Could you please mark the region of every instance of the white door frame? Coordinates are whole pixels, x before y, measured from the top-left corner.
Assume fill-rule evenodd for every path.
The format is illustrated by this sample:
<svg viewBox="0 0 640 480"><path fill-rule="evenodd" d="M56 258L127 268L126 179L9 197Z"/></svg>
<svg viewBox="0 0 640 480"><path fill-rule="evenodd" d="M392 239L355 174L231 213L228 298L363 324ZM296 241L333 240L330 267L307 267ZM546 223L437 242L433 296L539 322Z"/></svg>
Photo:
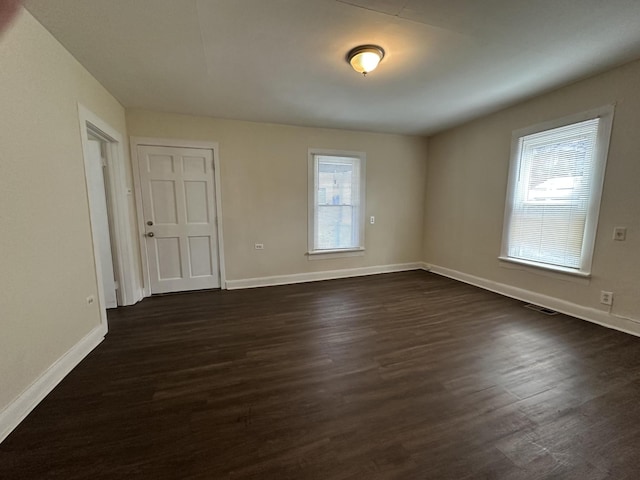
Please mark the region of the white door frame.
<svg viewBox="0 0 640 480"><path fill-rule="evenodd" d="M144 235L146 230L142 205L142 189L139 169L138 146L152 146L186 148L193 148L211 150L213 154L214 168L213 168L215 191L216 225L218 245L218 260L221 289L226 289L226 283L222 221L221 183L220 174L220 163L217 142L208 142L148 137L130 137L130 144L134 181L137 217L138 223L138 241L140 246L143 278L143 293L145 297L151 296L150 276L147 253L147 249Z"/></svg>
<svg viewBox="0 0 640 480"><path fill-rule="evenodd" d="M78 104L79 124L84 161L86 185L89 189L88 164L92 159L89 149L88 131L106 142L107 170L108 181L107 185L111 209L110 213L112 217L110 223L112 227L113 247L115 254L114 261L117 265L117 280L119 285L118 298L118 305L132 305L141 299L140 290L135 273L137 268L134 263L132 235L130 229L130 220L127 196L132 191L127 187L123 136L119 132L81 104ZM97 235L97 220L92 212L91 196L88 195L89 208L92 236L94 257L98 289L98 299L103 323L106 325L106 313L102 277L102 268L99 256L99 245Z"/></svg>

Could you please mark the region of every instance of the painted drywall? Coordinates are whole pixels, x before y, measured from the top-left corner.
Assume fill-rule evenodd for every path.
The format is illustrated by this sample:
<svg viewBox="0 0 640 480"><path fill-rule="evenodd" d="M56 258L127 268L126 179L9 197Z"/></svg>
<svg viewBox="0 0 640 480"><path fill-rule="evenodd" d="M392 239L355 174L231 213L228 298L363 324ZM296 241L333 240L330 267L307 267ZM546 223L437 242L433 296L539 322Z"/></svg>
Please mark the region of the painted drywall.
<svg viewBox="0 0 640 480"><path fill-rule="evenodd" d="M524 103L433 136L429 139L427 184L425 207L424 258L427 263L479 279L484 283L505 285L591 309L601 318L610 318L613 325L622 318L640 320L640 216L637 209L640 204L640 163L637 158L640 151L640 62L635 62L533 99ZM614 103L616 107L599 220L591 279L584 279L506 263L499 261L512 131L525 127ZM614 291L614 303L612 309L599 303L600 290ZM627 240L623 242L612 241L614 225L627 227ZM627 321L627 329L636 328Z"/></svg>
<svg viewBox="0 0 640 480"><path fill-rule="evenodd" d="M98 301L87 305L86 298L91 295L97 298L97 290L78 113L78 101L126 136L124 109L28 12L22 11L14 24L0 39L0 209L0 353L0 413L21 395L57 361L100 324Z"/></svg>
<svg viewBox="0 0 640 480"><path fill-rule="evenodd" d="M138 110L127 110L127 125L131 136L218 142L221 166L223 225L227 280L234 280L419 262L422 256L422 225L424 213L424 191L426 164L426 139L419 137L288 126L179 115ZM367 222L365 236L365 255L338 259L309 260L307 254L307 161L309 148L360 151L367 154L366 177L366 217L375 216L377 220L373 226ZM254 250L255 243L264 243L264 250Z"/></svg>

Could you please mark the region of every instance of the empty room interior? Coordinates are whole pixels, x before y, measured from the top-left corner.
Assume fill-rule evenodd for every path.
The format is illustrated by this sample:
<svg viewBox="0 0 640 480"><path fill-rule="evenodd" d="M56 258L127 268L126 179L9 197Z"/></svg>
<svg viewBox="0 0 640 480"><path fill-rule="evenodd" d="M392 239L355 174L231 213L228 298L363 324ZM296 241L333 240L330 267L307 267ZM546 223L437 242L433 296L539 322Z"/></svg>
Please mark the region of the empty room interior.
<svg viewBox="0 0 640 480"><path fill-rule="evenodd" d="M13 11L14 1L0 0L0 363L0 479L152 478L157 479L637 479L640 427L640 2L625 0L458 1L416 0L26 0Z"/></svg>

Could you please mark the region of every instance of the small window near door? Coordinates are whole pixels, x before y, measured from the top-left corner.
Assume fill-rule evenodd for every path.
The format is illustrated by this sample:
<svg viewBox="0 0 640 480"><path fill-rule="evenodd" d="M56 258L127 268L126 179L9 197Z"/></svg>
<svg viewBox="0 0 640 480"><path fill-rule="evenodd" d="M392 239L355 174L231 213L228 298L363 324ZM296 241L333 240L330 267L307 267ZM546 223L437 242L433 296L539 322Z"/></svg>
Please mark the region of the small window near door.
<svg viewBox="0 0 640 480"><path fill-rule="evenodd" d="M309 150L309 255L328 254L356 254L364 251L365 154L360 152L340 152L321 150Z"/></svg>
<svg viewBox="0 0 640 480"><path fill-rule="evenodd" d="M609 106L570 118L514 132L506 206L501 259L584 276L590 274L601 195L613 116L613 107Z"/></svg>

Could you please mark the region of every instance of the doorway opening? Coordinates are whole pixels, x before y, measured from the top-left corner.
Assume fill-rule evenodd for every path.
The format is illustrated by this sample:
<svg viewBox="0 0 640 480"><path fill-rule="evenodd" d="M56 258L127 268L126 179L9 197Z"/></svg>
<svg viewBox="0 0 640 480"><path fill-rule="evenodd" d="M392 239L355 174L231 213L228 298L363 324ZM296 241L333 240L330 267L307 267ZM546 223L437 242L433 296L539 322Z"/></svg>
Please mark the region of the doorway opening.
<svg viewBox="0 0 640 480"><path fill-rule="evenodd" d="M88 194L91 199L92 215L96 229L93 231L94 241L97 245L100 259L104 305L107 310L123 304L122 295L117 278L118 270L117 263L113 261L118 257L114 247L113 230L113 213L112 200L110 196L110 180L107 165L113 159L109 159L109 142L96 133L88 125L87 130L89 158L87 160Z"/></svg>
<svg viewBox="0 0 640 480"><path fill-rule="evenodd" d="M98 297L104 323L106 324L106 309L126 305L131 305L142 299L139 284L136 280L133 256L133 244L130 225L129 206L129 196L133 193L127 185L122 136L117 131L87 109L79 105L80 126L85 166L85 176L87 188L98 290Z"/></svg>

